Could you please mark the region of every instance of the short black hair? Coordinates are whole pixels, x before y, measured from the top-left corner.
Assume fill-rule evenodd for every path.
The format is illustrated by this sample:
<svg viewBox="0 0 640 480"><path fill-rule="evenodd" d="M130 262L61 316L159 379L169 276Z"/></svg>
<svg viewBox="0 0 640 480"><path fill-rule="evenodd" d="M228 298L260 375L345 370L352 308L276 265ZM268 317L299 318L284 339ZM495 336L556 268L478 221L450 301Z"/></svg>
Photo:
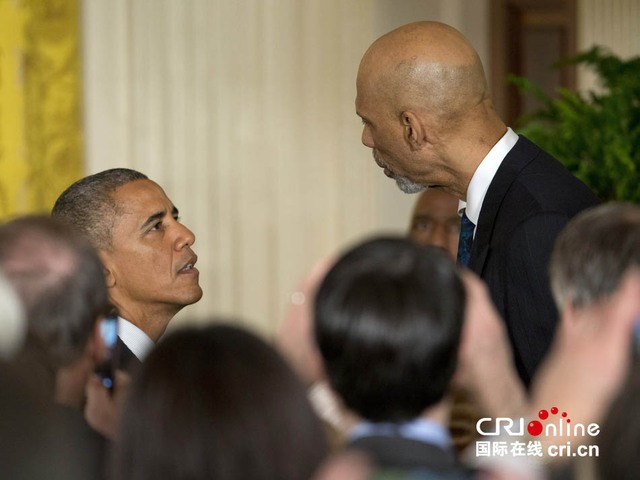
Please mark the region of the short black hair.
<svg viewBox="0 0 640 480"><path fill-rule="evenodd" d="M16 291L24 306L29 333L45 346L58 367L70 364L82 356L94 327L100 316L106 314L110 308L102 265L98 254L86 238L63 222L47 216L24 216L0 226L0 268Z"/></svg>
<svg viewBox="0 0 640 480"><path fill-rule="evenodd" d="M214 325L203 328L190 327L172 333L157 346L143 363L129 389L115 447L112 478L120 480L150 480L160 478L171 480L215 479L220 480L250 479L255 480L308 480L326 455L324 431L308 400L305 387L285 361L275 350L253 334L230 325Z"/></svg>
<svg viewBox="0 0 640 480"><path fill-rule="evenodd" d="M448 388L455 369L464 311L465 291L453 264L442 249L417 245L404 238L376 238L357 246L341 257L322 282L315 301L315 334L330 382L349 408L371 421L403 421L412 419L442 399Z"/></svg>
<svg viewBox="0 0 640 480"><path fill-rule="evenodd" d="M124 168L113 168L85 177L77 181L70 186L58 197L52 210L52 216L62 219L87 236L95 248L101 250L107 250L111 248L112 230L117 212L117 206L112 196L113 191L120 186L136 180L148 180L147 176L137 171Z"/></svg>

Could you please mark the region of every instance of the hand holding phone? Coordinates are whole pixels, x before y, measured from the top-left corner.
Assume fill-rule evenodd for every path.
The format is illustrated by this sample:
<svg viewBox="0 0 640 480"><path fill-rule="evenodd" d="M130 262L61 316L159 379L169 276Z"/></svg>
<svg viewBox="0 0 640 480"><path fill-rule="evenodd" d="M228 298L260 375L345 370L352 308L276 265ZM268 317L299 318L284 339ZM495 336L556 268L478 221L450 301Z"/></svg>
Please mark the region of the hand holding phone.
<svg viewBox="0 0 640 480"><path fill-rule="evenodd" d="M118 317L115 313L109 315L101 320L99 325L100 333L105 348L101 360L94 371L101 379L103 386L110 390L113 389L117 358L118 321Z"/></svg>

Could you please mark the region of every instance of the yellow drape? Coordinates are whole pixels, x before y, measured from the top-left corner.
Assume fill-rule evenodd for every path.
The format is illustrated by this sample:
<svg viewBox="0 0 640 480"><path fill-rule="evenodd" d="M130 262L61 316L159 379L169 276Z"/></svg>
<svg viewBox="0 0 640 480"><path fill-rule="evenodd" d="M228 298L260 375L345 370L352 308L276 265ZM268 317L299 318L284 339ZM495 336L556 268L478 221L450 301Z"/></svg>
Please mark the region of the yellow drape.
<svg viewBox="0 0 640 480"><path fill-rule="evenodd" d="M82 174L81 100L79 57L79 33L78 0L0 0L0 219L4 220L18 214L49 211L58 195Z"/></svg>

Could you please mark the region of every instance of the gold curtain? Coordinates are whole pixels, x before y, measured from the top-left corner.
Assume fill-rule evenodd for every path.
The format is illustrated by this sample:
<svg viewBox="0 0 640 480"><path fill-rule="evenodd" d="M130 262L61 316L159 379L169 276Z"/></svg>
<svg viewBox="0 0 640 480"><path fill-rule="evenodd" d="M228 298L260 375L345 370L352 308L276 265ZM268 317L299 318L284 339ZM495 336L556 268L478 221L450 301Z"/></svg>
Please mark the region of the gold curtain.
<svg viewBox="0 0 640 480"><path fill-rule="evenodd" d="M0 219L4 220L15 215L49 211L58 195L82 174L81 95L80 85L78 0L0 0Z"/></svg>

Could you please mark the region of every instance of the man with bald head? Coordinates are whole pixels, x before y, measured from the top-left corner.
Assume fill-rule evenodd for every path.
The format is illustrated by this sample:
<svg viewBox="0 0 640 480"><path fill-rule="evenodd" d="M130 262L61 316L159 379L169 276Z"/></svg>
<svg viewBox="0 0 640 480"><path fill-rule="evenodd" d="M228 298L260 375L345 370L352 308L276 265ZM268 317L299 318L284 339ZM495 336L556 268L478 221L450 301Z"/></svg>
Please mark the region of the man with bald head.
<svg viewBox="0 0 640 480"><path fill-rule="evenodd" d="M505 320L513 347L516 365L521 378L528 384L553 335L557 314L550 292L547 267L554 240L569 219L585 208L597 204L597 199L589 189L572 175L555 159L525 138L517 135L501 120L491 101L482 65L476 52L463 35L451 26L435 22L418 22L398 28L375 41L364 55L358 71L356 109L364 124L362 143L372 149L375 161L403 192L413 193L432 188L452 194L459 199L462 217L458 261L480 275L488 285L497 308Z"/></svg>

